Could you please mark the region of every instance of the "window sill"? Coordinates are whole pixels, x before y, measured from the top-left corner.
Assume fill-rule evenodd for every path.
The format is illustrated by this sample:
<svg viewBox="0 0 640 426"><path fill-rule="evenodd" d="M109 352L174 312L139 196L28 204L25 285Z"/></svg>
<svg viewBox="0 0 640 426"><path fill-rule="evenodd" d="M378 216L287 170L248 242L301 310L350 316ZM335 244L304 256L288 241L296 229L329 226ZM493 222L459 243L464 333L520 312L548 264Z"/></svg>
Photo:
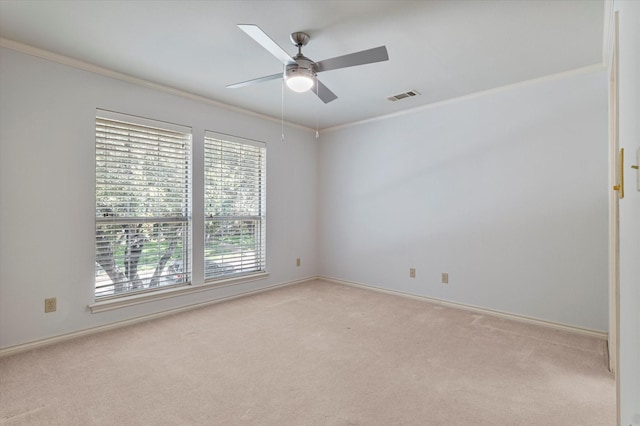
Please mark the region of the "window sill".
<svg viewBox="0 0 640 426"><path fill-rule="evenodd" d="M214 289L224 287L250 282L267 278L269 275L268 271L260 273L231 278L222 280L210 281L200 285L187 285L154 291L152 292L120 297L107 300L98 301L88 305L91 313L98 313L128 307L142 304L154 301L177 297Z"/></svg>

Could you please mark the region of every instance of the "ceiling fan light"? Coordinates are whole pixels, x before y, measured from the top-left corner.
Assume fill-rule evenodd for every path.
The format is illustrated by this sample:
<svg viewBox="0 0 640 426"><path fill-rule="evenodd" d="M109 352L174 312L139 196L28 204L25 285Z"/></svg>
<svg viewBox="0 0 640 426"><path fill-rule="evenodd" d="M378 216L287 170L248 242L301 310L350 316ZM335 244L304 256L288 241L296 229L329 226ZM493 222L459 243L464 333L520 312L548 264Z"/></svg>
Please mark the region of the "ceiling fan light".
<svg viewBox="0 0 640 426"><path fill-rule="evenodd" d="M292 90L299 93L305 92L309 90L313 87L314 83L313 79L307 75L294 75L287 77L286 82L287 86Z"/></svg>
<svg viewBox="0 0 640 426"><path fill-rule="evenodd" d="M284 76L287 86L292 90L299 93L305 92L311 89L315 84L315 73L312 67L312 62L308 59L304 57L296 57L296 63L288 65L285 71Z"/></svg>

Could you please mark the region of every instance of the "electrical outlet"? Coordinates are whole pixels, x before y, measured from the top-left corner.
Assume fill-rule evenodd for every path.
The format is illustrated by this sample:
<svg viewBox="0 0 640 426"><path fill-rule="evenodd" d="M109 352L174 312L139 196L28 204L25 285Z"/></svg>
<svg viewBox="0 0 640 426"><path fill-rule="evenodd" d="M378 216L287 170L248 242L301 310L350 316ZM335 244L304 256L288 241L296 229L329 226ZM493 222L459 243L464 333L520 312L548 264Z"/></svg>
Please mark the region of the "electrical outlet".
<svg viewBox="0 0 640 426"><path fill-rule="evenodd" d="M298 258L296 260L296 266L299 267L301 266L301 260L302 259Z"/></svg>
<svg viewBox="0 0 640 426"><path fill-rule="evenodd" d="M441 276L441 281L443 284L447 284L449 281L449 277L448 273L442 273Z"/></svg>
<svg viewBox="0 0 640 426"><path fill-rule="evenodd" d="M410 278L415 278L416 276L416 272L415 268L410 268Z"/></svg>
<svg viewBox="0 0 640 426"><path fill-rule="evenodd" d="M46 298L44 304L44 312L46 313L55 312L57 308L57 300L54 296L53 298Z"/></svg>

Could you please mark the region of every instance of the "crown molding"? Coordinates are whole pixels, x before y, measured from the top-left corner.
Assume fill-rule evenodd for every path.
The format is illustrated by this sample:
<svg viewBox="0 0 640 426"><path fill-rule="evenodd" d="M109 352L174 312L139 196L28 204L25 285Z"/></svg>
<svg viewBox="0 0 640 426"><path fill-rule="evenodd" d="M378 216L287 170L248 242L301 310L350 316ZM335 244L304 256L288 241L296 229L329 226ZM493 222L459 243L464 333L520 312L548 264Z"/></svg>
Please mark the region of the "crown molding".
<svg viewBox="0 0 640 426"><path fill-rule="evenodd" d="M542 83L600 71L606 68L604 63L597 63L591 65L571 70L545 76L485 90L457 97L435 102L409 109L389 114L327 128L321 130L325 132L335 131L370 123L386 120L401 116L415 113L420 111L438 107L454 103L462 102L514 89Z"/></svg>
<svg viewBox="0 0 640 426"><path fill-rule="evenodd" d="M0 46L9 49L32 56L47 60L78 69L151 89L158 91L185 98L198 102L250 116L279 124L283 124L288 127L315 132L314 129L284 120L231 105L203 96L199 95L173 87L157 83L119 72L93 64L63 55L4 38L0 38Z"/></svg>

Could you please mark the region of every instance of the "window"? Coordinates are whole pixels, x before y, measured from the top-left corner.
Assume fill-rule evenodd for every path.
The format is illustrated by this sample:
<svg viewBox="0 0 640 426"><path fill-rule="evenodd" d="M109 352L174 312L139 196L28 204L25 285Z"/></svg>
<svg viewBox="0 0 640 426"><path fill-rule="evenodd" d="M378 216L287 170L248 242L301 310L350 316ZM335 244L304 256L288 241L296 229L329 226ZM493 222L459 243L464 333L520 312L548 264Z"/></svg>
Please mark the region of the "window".
<svg viewBox="0 0 640 426"><path fill-rule="evenodd" d="M266 148L264 143L239 138L206 131L205 136L205 231L204 264L205 280L227 278L231 276L261 272L265 272L265 210Z"/></svg>
<svg viewBox="0 0 640 426"><path fill-rule="evenodd" d="M162 287L182 285L190 282L191 186L191 132L189 128L98 110L96 120L96 257L95 295L97 299L130 294Z"/></svg>

